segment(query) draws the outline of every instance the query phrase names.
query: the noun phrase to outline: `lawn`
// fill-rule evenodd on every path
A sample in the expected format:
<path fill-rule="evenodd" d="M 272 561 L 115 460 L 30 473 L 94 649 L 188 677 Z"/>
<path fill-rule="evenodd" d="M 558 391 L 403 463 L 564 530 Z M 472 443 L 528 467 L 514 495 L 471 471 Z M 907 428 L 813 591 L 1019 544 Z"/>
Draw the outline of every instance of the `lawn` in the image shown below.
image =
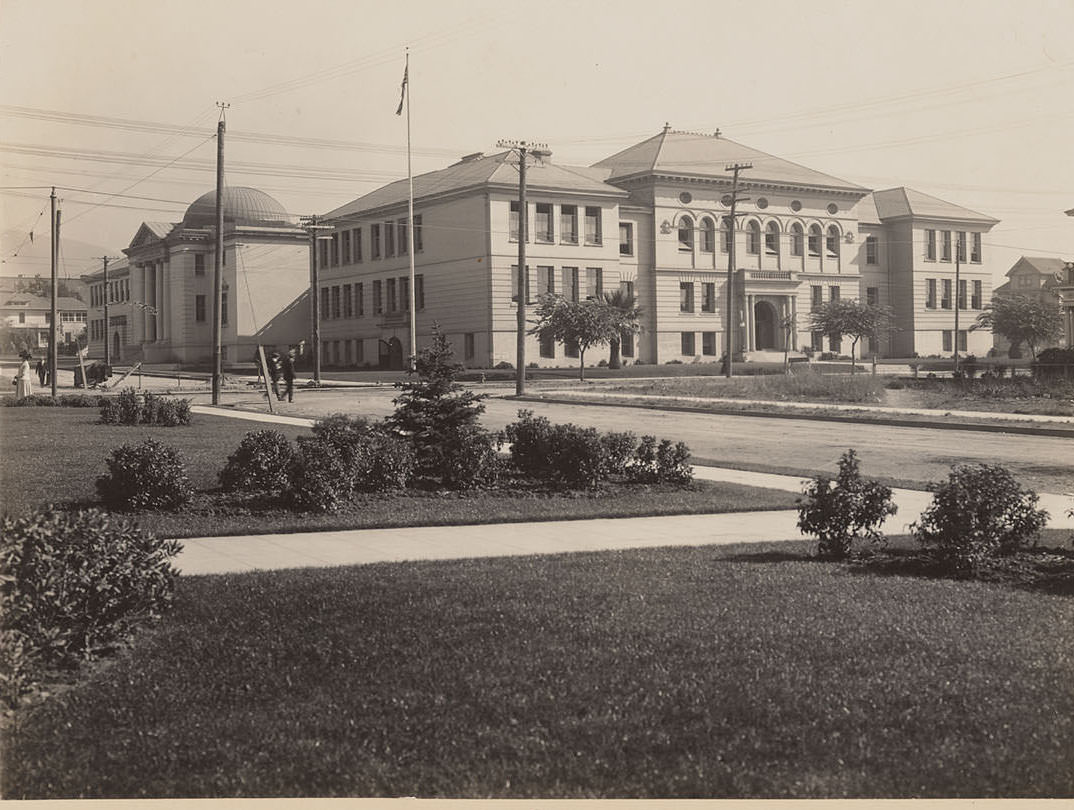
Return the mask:
<path fill-rule="evenodd" d="M 377 796 L 554 798 L 559 797 L 1070 797 L 1074 790 L 1074 691 L 1070 687 L 1074 603 L 1070 598 L 1007 585 L 875 574 L 856 566 L 815 562 L 802 542 L 771 546 L 657 549 L 182 578 L 174 609 L 130 650 L 81 683 L 18 715 L 4 754 L 3 792 L 6 798 Z"/>
<path fill-rule="evenodd" d="M 153 512 L 137 515 L 140 526 L 165 538 L 425 525 L 442 525 L 702 513 L 794 508 L 794 493 L 729 484 L 703 482 L 687 486 L 610 486 L 591 492 L 558 492 L 533 488 L 466 493 L 409 492 L 391 496 L 379 495 L 360 496 L 339 514 L 302 513 L 215 491 L 217 474 L 247 431 L 274 427 L 290 438 L 310 432 L 303 428 L 266 425 L 226 418 L 196 415 L 191 426 L 156 428 L 99 425 L 93 408 L 1 408 L 4 465 L 0 471 L 3 510 L 18 516 L 44 503 L 92 505 L 96 498 L 94 480 L 106 471 L 105 460 L 113 448 L 125 443 L 139 443 L 149 437 L 180 448 L 188 463 L 188 472 L 198 492 L 191 503 L 177 512 Z"/>

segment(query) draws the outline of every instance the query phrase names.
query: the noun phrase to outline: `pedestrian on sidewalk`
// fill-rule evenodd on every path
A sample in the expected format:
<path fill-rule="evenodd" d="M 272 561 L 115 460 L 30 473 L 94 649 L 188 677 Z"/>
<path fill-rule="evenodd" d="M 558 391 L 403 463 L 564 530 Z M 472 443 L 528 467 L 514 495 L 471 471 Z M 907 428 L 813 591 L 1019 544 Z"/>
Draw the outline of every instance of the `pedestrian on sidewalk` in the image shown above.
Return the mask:
<path fill-rule="evenodd" d="M 280 355 L 277 351 L 273 350 L 268 356 L 266 360 L 272 393 L 279 400 L 283 399 L 278 387 L 281 371 L 281 359 Z"/>
<path fill-rule="evenodd" d="M 14 382 L 16 390 L 16 398 L 21 398 L 29 396 L 33 393 L 32 387 L 30 362 L 31 356 L 27 351 L 20 354 L 21 359 L 21 363 Z"/>
<path fill-rule="evenodd" d="M 44 387 L 46 383 L 47 370 L 43 359 L 39 359 L 35 368 L 39 380 L 39 384 Z"/>
<path fill-rule="evenodd" d="M 288 401 L 293 403 L 294 381 L 295 377 L 294 360 L 295 351 L 292 347 L 288 352 L 280 357 L 280 367 L 282 375 L 286 385 L 286 392 Z"/>

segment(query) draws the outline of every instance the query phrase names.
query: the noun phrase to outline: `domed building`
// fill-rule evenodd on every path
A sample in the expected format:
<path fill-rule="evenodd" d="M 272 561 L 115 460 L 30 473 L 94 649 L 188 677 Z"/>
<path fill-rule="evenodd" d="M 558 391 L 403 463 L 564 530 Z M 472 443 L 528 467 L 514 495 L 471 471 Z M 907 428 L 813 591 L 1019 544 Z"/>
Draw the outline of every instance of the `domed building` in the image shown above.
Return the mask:
<path fill-rule="evenodd" d="M 216 190 L 204 194 L 188 206 L 180 223 L 143 222 L 126 250 L 129 268 L 129 295 L 124 307 L 110 307 L 108 325 L 103 325 L 103 305 L 89 315 L 103 326 L 91 331 L 114 346 L 124 344 L 121 354 L 125 361 L 200 366 L 211 363 L 213 355 L 213 280 L 216 243 Z M 310 328 L 308 236 L 289 212 L 272 196 L 253 187 L 224 188 L 222 275 L 222 352 L 224 365 L 251 361 L 258 345 L 279 346 L 294 344 L 306 338 Z M 91 356 L 103 357 L 103 348 L 90 341 Z"/>

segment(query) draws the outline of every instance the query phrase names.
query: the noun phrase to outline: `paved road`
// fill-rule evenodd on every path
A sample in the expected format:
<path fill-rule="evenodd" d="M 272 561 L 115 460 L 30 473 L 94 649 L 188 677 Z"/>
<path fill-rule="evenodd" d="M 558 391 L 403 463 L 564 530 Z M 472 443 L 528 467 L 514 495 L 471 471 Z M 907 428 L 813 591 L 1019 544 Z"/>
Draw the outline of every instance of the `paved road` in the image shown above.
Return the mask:
<path fill-rule="evenodd" d="M 1009 467 L 1025 485 L 1044 492 L 1074 492 L 1074 441 L 1067 438 L 868 424 L 819 422 L 810 420 L 684 413 L 622 407 L 519 402 L 501 398 L 488 399 L 483 422 L 490 429 L 499 429 L 515 419 L 520 406 L 553 420 L 612 430 L 625 430 L 685 441 L 697 459 L 718 464 L 779 472 L 835 472 L 840 455 L 849 447 L 858 451 L 865 474 L 918 482 L 943 479 L 954 462 L 997 463 Z M 397 390 L 387 387 L 297 393 L 295 404 L 284 403 L 280 410 L 289 415 L 314 417 L 340 411 L 378 417 L 391 413 Z M 224 400 L 242 407 L 266 410 L 265 400 L 248 395 L 232 395 Z"/>

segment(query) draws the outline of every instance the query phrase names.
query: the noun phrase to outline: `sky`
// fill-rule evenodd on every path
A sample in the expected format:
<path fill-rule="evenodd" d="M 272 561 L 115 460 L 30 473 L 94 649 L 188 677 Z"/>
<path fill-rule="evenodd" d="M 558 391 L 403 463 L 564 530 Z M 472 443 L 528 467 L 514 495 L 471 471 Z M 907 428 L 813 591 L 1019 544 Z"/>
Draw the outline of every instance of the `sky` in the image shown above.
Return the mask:
<path fill-rule="evenodd" d="M 0 275 L 49 273 L 49 188 L 56 185 L 62 216 L 61 278 L 99 269 L 101 255 L 119 256 L 143 221 L 179 221 L 188 203 L 215 188 L 216 124 L 226 102 L 225 182 L 264 189 L 295 215 L 325 213 L 407 173 L 406 117 L 395 115 L 407 48 L 410 55 L 411 147 L 414 174 L 445 167 L 467 153 L 495 151 L 500 138 L 546 142 L 558 164 L 588 165 L 659 132 L 666 122 L 678 130 L 711 132 L 869 188 L 911 187 L 1002 220 L 985 239 L 985 260 L 1000 278 L 1021 255 L 1074 257 L 1074 179 L 1074 58 L 1068 44 L 1074 25 L 1074 0 L 834 0 L 798 1 L 681 0 L 663 4 L 634 0 L 434 1 L 305 0 L 302 4 L 245 0 L 2 0 L 0 12 Z"/>

